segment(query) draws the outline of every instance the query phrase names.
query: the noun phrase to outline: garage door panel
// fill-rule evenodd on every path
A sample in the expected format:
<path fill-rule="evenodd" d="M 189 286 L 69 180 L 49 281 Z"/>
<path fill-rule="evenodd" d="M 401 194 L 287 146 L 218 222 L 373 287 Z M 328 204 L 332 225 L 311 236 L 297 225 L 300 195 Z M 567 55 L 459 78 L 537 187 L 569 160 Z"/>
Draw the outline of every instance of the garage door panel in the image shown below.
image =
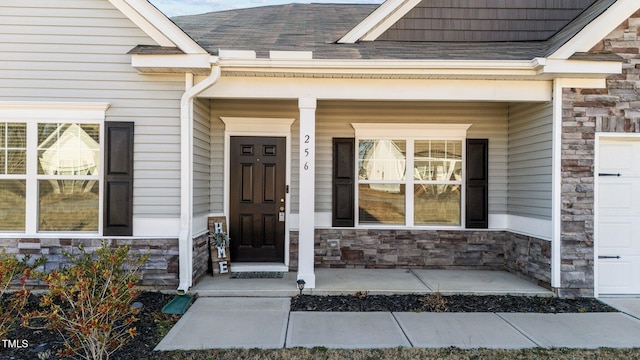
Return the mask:
<path fill-rule="evenodd" d="M 599 225 L 599 238 L 601 241 L 600 252 L 602 252 L 606 249 L 616 251 L 615 249 L 621 249 L 617 251 L 625 250 L 629 248 L 633 245 L 632 238 L 633 228 L 638 226 L 633 224 L 631 221 L 624 221 L 627 219 L 621 219 L 613 217 L 609 217 L 609 221 L 603 219 Z"/>
<path fill-rule="evenodd" d="M 599 156 L 600 163 L 599 170 L 600 173 L 623 173 L 629 176 L 640 176 L 640 142 L 621 139 L 601 143 L 600 147 Z"/>
<path fill-rule="evenodd" d="M 616 211 L 624 211 L 633 208 L 631 197 L 626 195 L 633 191 L 633 185 L 630 181 L 625 183 L 620 182 L 616 183 L 601 183 L 600 186 L 600 197 L 599 195 L 600 208 L 604 210 L 609 209 Z"/>
<path fill-rule="evenodd" d="M 603 294 L 640 294 L 640 138 L 626 138 L 605 139 L 601 141 L 598 150 L 598 157 L 599 161 L 597 181 L 598 197 L 598 206 L 596 210 L 598 254 L 598 293 Z"/>
<path fill-rule="evenodd" d="M 637 280 L 637 275 L 640 270 L 640 256 L 624 256 L 620 259 L 601 259 L 599 263 L 599 292 L 603 294 L 621 294 L 640 293 L 640 284 Z"/>
<path fill-rule="evenodd" d="M 615 182 L 611 182 L 611 180 L 601 182 L 599 188 L 599 208 L 602 215 L 607 215 L 640 214 L 640 183 L 640 179 L 625 179 Z"/>
<path fill-rule="evenodd" d="M 601 163 L 600 170 L 603 172 L 617 172 L 625 170 L 629 171 L 634 166 L 627 160 L 633 158 L 634 154 L 634 146 L 630 143 L 615 143 L 603 143 L 600 149 L 600 159 Z"/>

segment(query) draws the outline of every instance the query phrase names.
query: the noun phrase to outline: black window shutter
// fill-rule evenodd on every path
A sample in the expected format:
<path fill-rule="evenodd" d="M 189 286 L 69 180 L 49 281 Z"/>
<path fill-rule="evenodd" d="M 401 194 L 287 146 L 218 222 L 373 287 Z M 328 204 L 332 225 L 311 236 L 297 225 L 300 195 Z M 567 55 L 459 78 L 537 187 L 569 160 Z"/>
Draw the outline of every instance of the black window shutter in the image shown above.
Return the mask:
<path fill-rule="evenodd" d="M 105 168 L 103 232 L 104 236 L 131 236 L 133 231 L 133 146 L 134 126 L 133 122 L 105 122 Z"/>
<path fill-rule="evenodd" d="M 467 139 L 466 170 L 466 228 L 488 228 L 488 139 Z"/>
<path fill-rule="evenodd" d="M 332 194 L 333 198 L 332 215 L 332 226 L 337 227 L 354 227 L 354 205 L 355 200 L 354 196 L 355 158 L 355 138 L 333 138 L 333 177 Z"/>

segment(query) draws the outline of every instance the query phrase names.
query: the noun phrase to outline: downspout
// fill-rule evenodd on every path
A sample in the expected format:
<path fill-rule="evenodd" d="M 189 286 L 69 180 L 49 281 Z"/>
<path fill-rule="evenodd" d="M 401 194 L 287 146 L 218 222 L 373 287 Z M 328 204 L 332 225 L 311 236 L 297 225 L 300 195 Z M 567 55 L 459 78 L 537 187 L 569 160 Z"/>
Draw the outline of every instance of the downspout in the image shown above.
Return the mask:
<path fill-rule="evenodd" d="M 177 291 L 180 295 L 186 293 L 192 284 L 193 254 L 192 224 L 193 210 L 192 204 L 193 184 L 192 180 L 193 162 L 193 155 L 192 151 L 193 143 L 193 99 L 205 90 L 214 85 L 221 78 L 221 70 L 217 61 L 212 66 L 210 75 L 199 83 L 193 86 L 193 75 L 187 74 L 187 88 L 181 99 L 181 116 L 181 200 L 179 244 L 179 274 L 180 282 Z"/>

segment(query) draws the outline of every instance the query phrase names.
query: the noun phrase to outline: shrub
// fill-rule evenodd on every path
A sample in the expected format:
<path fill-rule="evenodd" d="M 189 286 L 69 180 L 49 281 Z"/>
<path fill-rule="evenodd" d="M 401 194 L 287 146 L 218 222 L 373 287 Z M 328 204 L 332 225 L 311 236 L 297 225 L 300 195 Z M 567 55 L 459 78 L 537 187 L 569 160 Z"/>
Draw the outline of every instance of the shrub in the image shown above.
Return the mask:
<path fill-rule="evenodd" d="M 30 256 L 24 256 L 21 260 L 15 255 L 6 253 L 5 248 L 0 251 L 0 339 L 4 338 L 5 336 L 17 322 L 20 317 L 21 312 L 28 299 L 29 293 L 25 286 L 27 281 L 31 276 L 33 269 L 45 261 L 42 257 L 30 264 Z M 20 289 L 16 290 L 13 294 L 9 295 L 7 291 L 12 283 L 19 281 Z"/>
<path fill-rule="evenodd" d="M 25 317 L 24 325 L 29 326 L 29 320 L 44 320 L 46 328 L 55 330 L 64 338 L 64 348 L 59 350 L 58 355 L 86 359 L 108 359 L 111 354 L 120 348 L 136 335 L 136 329 L 134 325 L 139 308 L 130 306 L 138 293 L 134 286 L 140 279 L 139 269 L 147 260 L 149 256 L 134 256 L 129 253 L 129 247 L 109 248 L 105 242 L 93 253 L 89 253 L 79 246 L 80 254 L 76 255 L 63 253 L 70 261 L 70 265 L 42 276 L 50 292 L 41 297 L 40 305 L 42 309 Z"/>

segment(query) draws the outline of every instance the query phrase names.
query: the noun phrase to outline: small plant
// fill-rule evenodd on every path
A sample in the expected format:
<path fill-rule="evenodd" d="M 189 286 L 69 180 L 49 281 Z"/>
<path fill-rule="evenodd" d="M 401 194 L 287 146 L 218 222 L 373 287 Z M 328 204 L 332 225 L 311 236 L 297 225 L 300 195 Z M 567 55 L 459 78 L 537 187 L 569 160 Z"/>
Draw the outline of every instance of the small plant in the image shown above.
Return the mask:
<path fill-rule="evenodd" d="M 156 324 L 156 329 L 157 333 L 163 337 L 167 335 L 167 334 L 179 319 L 180 317 L 179 315 L 169 314 L 165 314 L 161 312 L 157 311 L 151 314 L 154 324 Z"/>
<path fill-rule="evenodd" d="M 148 255 L 140 256 L 129 255 L 129 247 L 111 248 L 105 242 L 93 253 L 89 253 L 79 246 L 80 254 L 63 253 L 70 261 L 70 265 L 43 275 L 44 280 L 49 290 L 48 294 L 42 296 L 40 304 L 42 310 L 27 314 L 23 320 L 24 326 L 29 326 L 29 320 L 45 321 L 45 328 L 56 330 L 64 339 L 64 348 L 57 354 L 62 357 L 72 357 L 84 359 L 109 359 L 110 355 L 124 345 L 136 335 L 135 316 L 141 309 L 131 305 L 138 293 L 134 286 L 140 279 L 139 269 L 148 260 Z"/>
<path fill-rule="evenodd" d="M 217 247 L 225 247 L 229 245 L 230 238 L 229 237 L 227 233 L 222 231 L 218 231 L 220 232 L 209 232 L 208 236 L 211 240 L 211 245 Z"/>
<path fill-rule="evenodd" d="M 22 310 L 27 301 L 29 296 L 29 292 L 26 288 L 26 282 L 31 277 L 33 269 L 40 265 L 45 261 L 44 257 L 39 258 L 34 262 L 30 264 L 30 257 L 27 255 L 20 260 L 15 255 L 6 253 L 5 248 L 0 251 L 0 339 L 6 338 L 4 337 L 18 321 Z M 20 289 L 9 295 L 7 291 L 12 283 L 17 281 L 20 285 Z"/>
<path fill-rule="evenodd" d="M 447 301 L 438 290 L 435 293 L 429 294 L 422 297 L 418 300 L 422 303 L 422 309 L 426 311 L 439 312 L 447 312 L 448 310 Z"/>

